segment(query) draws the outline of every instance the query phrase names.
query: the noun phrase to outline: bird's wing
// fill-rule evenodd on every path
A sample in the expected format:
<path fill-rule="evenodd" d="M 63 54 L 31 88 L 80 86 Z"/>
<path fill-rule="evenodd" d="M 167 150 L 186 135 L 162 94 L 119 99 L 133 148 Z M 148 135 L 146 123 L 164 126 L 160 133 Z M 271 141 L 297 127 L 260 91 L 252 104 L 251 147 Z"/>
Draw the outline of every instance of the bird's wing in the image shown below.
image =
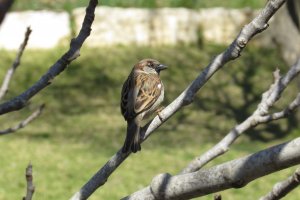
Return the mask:
<path fill-rule="evenodd" d="M 138 114 L 150 108 L 158 99 L 161 93 L 161 89 L 158 85 L 162 83 L 161 82 L 158 75 L 154 74 L 138 73 L 140 74 L 137 74 L 134 80 L 135 80 L 135 85 L 133 93 L 134 105 L 134 111 L 137 115 Z"/>
<path fill-rule="evenodd" d="M 134 118 L 134 116 L 132 116 L 135 113 L 132 113 L 133 109 L 133 105 L 132 107 L 131 105 L 132 109 L 129 108 L 129 96 L 133 96 L 132 95 L 132 78 L 130 78 L 134 75 L 131 73 L 128 77 L 126 81 L 124 83 L 122 88 L 121 97 L 121 102 L 120 106 L 121 108 L 121 112 L 125 119 L 126 121 L 128 118 Z M 131 113 L 129 113 L 129 109 L 130 110 L 132 110 Z M 131 115 L 131 117 L 129 116 Z M 131 95 L 130 94 L 131 92 Z"/>

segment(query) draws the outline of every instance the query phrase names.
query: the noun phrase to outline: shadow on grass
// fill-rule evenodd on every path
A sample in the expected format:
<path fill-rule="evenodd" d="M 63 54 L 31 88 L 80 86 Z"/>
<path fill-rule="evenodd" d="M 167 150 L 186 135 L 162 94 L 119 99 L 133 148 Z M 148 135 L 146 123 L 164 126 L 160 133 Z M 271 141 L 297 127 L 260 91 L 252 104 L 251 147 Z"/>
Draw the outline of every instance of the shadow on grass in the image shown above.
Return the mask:
<path fill-rule="evenodd" d="M 272 73 L 278 66 L 282 71 L 286 71 L 288 70 L 285 64 L 281 62 L 277 63 L 269 62 L 271 60 L 263 61 L 259 54 L 250 53 L 244 57 L 236 64 L 230 63 L 223 71 L 216 75 L 216 81 L 211 81 L 208 85 L 211 95 L 202 95 L 203 97 L 196 96 L 195 103 L 200 109 L 207 111 L 214 110 L 216 115 L 220 115 L 224 116 L 224 119 L 234 119 L 237 123 L 241 123 L 251 115 L 261 100 L 262 93 L 267 90 L 272 83 Z M 293 129 L 298 127 L 297 118 L 294 112 L 285 120 L 280 120 L 276 122 L 272 122 L 266 125 L 261 125 L 244 133 L 252 140 L 258 140 L 266 142 L 271 140 L 285 137 Z M 275 51 L 263 49 L 259 52 L 268 58 L 276 55 Z M 291 85 L 292 91 L 287 92 L 282 98 L 292 99 L 295 95 L 295 85 Z M 284 104 L 279 106 L 275 105 L 275 109 L 279 110 L 285 107 L 288 104 Z M 238 69 L 230 69 L 238 64 Z M 274 113 L 274 108 L 269 111 Z M 223 133 L 224 133 L 224 130 L 218 130 Z M 212 124 L 215 128 L 216 123 Z"/>

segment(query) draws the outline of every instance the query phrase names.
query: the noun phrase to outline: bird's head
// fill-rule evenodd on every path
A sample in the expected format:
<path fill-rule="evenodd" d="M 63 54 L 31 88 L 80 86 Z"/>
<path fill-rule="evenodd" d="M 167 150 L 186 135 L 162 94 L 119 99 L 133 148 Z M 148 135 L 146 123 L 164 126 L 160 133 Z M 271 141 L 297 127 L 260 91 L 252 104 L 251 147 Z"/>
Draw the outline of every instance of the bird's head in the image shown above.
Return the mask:
<path fill-rule="evenodd" d="M 144 59 L 140 61 L 139 61 L 136 66 L 136 68 L 137 68 L 146 72 L 151 73 L 155 73 L 159 74 L 161 70 L 167 69 L 167 66 L 162 64 L 158 61 L 153 59 Z"/>

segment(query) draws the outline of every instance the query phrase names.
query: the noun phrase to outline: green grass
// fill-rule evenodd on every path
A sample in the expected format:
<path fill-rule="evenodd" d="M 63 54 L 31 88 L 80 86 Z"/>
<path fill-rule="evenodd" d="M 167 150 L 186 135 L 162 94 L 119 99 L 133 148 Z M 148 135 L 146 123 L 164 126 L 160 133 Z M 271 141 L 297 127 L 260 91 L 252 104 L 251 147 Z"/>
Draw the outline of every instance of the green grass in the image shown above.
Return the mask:
<path fill-rule="evenodd" d="M 70 197 L 122 146 L 125 135 L 125 123 L 119 110 L 120 89 L 132 66 L 136 61 L 146 57 L 153 57 L 168 65 L 169 69 L 161 74 L 166 90 L 165 106 L 171 102 L 201 71 L 216 54 L 222 51 L 224 47 L 206 44 L 201 48 L 194 46 L 131 47 L 131 48 L 120 46 L 100 49 L 82 49 L 81 56 L 46 89 L 33 98 L 30 105 L 21 111 L 10 113 L 0 118 L 1 129 L 11 126 L 23 118 L 39 104 L 46 103 L 46 108 L 42 116 L 27 127 L 14 134 L 0 137 L 0 199 L 20 199 L 25 193 L 25 184 L 24 171 L 28 162 L 32 162 L 34 169 L 34 180 L 36 187 L 35 199 L 65 199 Z M 288 69 L 275 50 L 257 48 L 249 46 L 243 53 L 241 58 L 229 64 L 215 75 L 196 97 L 194 103 L 177 113 L 143 144 L 141 153 L 130 156 L 108 180 L 109 181 L 89 199 L 118 199 L 146 186 L 156 174 L 167 172 L 175 175 L 195 157 L 211 147 L 237 123 L 245 119 L 254 109 L 260 97 L 260 93 L 265 90 L 272 81 L 272 72 L 277 66 L 284 72 Z M 275 122 L 267 126 L 260 126 L 253 130 L 249 131 L 236 142 L 228 153 L 209 164 L 211 166 L 249 154 L 299 135 L 294 116 L 286 120 Z M 21 65 L 14 77 L 7 99 L 18 94 L 35 82 L 60 55 L 65 51 L 66 47 L 59 47 L 52 50 L 25 51 Z M 255 199 L 269 191 L 274 183 L 283 179 L 293 172 L 293 168 L 263 178 L 248 185 L 244 188 L 228 190 L 221 193 L 225 199 Z M 15 57 L 13 53 L 1 50 L 0 57 L 1 63 L 0 78 Z M 295 97 L 295 83 L 285 94 L 286 100 L 279 102 L 276 109 L 280 108 L 290 99 Z M 289 199 L 298 199 L 300 191 L 296 191 L 289 195 Z M 213 199 L 211 194 L 203 199 Z"/>
<path fill-rule="evenodd" d="M 253 8 L 260 8 L 265 5 L 265 1 L 261 0 L 257 1 L 258 0 L 238 1 L 228 1 L 216 0 L 212 1 L 208 0 L 166 0 L 160 1 L 162 0 L 131 0 L 127 1 L 121 0 L 101 0 L 100 5 L 108 6 L 121 7 L 133 7 L 148 8 L 171 7 L 183 7 L 196 9 L 200 8 L 217 7 L 240 8 L 248 7 Z M 17 0 L 12 8 L 15 10 L 26 10 L 31 9 L 35 10 L 46 9 L 65 10 L 69 11 L 77 7 L 85 7 L 88 1 L 76 0 L 25 0 L 27 1 L 21 0 Z"/>

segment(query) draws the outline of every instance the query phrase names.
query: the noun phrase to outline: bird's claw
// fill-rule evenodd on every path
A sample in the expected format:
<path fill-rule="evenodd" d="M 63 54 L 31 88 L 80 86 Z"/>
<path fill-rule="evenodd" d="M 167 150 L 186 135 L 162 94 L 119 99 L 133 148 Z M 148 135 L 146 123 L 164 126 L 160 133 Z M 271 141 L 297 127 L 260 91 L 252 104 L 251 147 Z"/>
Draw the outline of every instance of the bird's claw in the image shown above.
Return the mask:
<path fill-rule="evenodd" d="M 161 111 L 165 108 L 163 106 L 159 108 L 156 110 L 156 113 L 161 121 L 163 121 L 163 117 L 161 115 Z"/>

